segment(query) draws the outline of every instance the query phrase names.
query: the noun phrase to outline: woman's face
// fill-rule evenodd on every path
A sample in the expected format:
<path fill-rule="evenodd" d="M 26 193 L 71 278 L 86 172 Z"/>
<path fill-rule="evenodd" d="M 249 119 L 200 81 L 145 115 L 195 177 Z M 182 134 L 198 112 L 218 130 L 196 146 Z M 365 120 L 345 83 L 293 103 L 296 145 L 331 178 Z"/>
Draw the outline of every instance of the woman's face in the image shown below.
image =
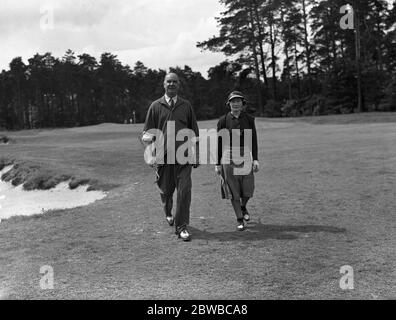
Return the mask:
<path fill-rule="evenodd" d="M 243 100 L 240 98 L 234 98 L 229 102 L 231 109 L 232 112 L 235 113 L 240 113 L 242 111 L 243 107 Z"/>

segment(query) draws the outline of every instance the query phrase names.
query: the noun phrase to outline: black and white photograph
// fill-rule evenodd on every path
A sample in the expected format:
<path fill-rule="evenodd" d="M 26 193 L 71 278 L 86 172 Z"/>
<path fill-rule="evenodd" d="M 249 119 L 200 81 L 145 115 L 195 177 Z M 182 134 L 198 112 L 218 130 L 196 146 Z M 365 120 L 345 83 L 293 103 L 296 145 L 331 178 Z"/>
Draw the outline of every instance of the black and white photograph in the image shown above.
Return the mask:
<path fill-rule="evenodd" d="M 254 316 L 249 302 L 289 300 L 396 300 L 396 0 L 0 0 L 0 300 L 122 300 L 146 302 L 139 312 L 149 319 L 213 316 Z"/>

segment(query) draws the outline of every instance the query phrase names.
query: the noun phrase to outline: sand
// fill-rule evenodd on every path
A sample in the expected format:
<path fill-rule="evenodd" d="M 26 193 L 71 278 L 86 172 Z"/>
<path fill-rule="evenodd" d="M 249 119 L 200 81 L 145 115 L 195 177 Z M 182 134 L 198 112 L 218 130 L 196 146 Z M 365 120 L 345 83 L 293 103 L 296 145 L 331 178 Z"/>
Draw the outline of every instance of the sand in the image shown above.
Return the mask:
<path fill-rule="evenodd" d="M 54 188 L 49 190 L 42 190 L 24 191 L 22 185 L 15 187 L 10 182 L 5 182 L 0 179 L 0 219 L 7 219 L 14 216 L 29 216 L 44 213 L 53 210 L 69 209 L 88 205 L 107 196 L 105 192 L 99 191 L 91 191 L 87 192 L 88 185 L 81 186 L 73 190 L 70 189 L 68 185 L 70 181 L 63 182 L 59 184 Z M 12 169 L 12 166 L 6 166 L 0 173 L 0 177 L 7 172 Z"/>

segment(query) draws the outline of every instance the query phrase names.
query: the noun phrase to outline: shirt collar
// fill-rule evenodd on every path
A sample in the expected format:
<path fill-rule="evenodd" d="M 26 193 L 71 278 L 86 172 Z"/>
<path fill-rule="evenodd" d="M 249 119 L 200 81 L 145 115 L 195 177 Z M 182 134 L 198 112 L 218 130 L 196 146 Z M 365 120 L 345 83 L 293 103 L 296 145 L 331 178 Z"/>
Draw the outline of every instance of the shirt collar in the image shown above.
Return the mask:
<path fill-rule="evenodd" d="M 165 92 L 165 98 L 166 102 L 170 105 L 170 100 L 173 98 L 170 98 Z M 178 103 L 177 102 L 177 100 L 178 96 L 176 95 L 177 96 L 173 97 L 174 104 Z"/>
<path fill-rule="evenodd" d="M 243 112 L 242 110 L 238 117 L 236 116 L 230 111 L 230 114 L 233 119 L 240 119 L 242 117 L 243 113 Z"/>

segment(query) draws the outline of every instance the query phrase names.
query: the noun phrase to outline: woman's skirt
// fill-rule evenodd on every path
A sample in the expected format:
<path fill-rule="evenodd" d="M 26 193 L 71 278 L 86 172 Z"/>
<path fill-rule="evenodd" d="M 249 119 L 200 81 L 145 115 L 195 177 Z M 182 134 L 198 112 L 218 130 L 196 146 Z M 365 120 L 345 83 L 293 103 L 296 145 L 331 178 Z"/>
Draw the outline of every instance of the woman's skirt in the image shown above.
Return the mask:
<path fill-rule="evenodd" d="M 254 185 L 253 162 L 251 156 L 247 159 L 240 158 L 236 159 L 236 156 L 232 159 L 230 151 L 225 151 L 223 155 L 222 174 L 224 179 L 224 183 L 228 186 L 231 196 L 232 200 L 239 200 L 242 198 L 249 198 L 253 197 L 254 189 Z M 222 198 L 231 198 L 224 196 L 224 192 L 222 192 Z"/>

